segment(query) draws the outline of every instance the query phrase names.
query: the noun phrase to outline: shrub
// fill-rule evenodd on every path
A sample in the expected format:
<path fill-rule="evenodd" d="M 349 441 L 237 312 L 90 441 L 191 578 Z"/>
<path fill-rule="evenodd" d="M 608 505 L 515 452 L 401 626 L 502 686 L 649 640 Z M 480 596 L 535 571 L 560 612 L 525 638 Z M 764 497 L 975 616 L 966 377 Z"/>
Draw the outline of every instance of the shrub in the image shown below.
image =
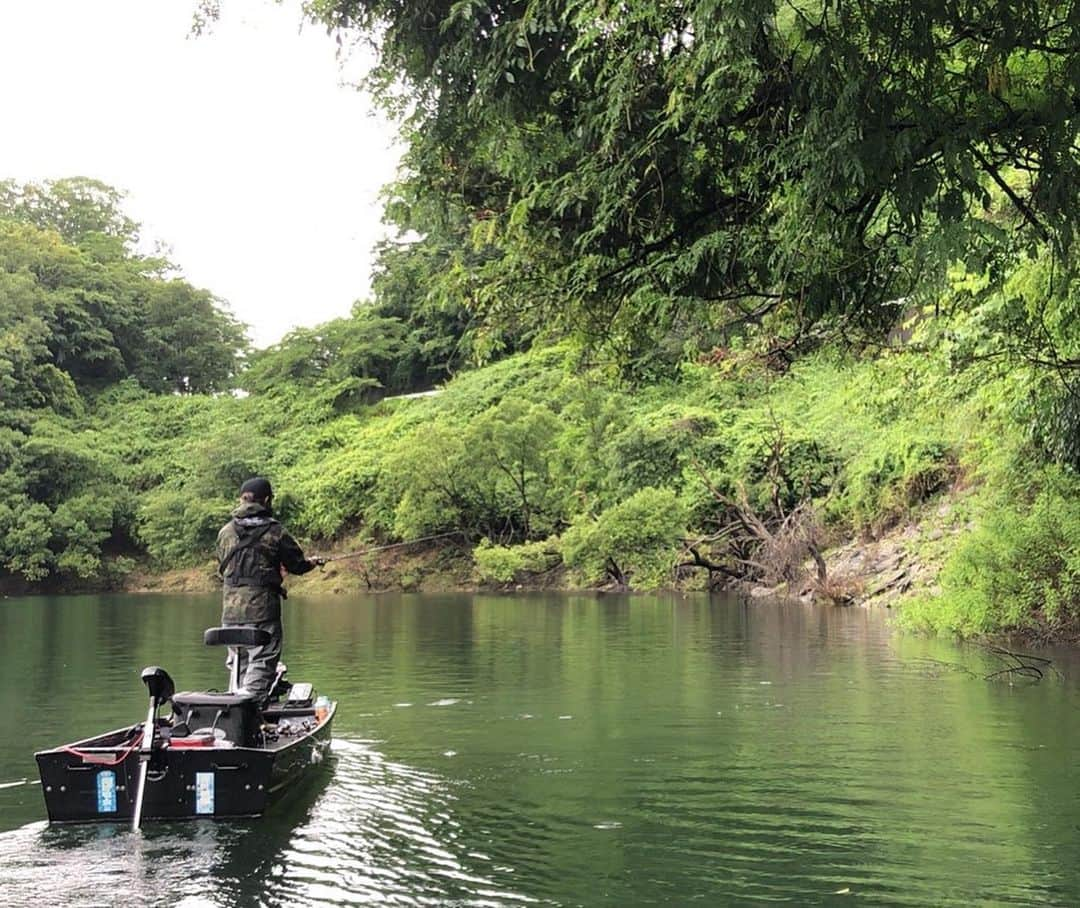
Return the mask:
<path fill-rule="evenodd" d="M 941 595 L 934 597 L 923 597 L 904 608 L 903 619 L 908 626 L 966 635 L 1016 628 L 1054 627 L 1080 620 L 1080 483 L 1080 479 L 1052 469 L 1046 473 L 1045 484 L 1029 507 L 1018 503 L 992 507 L 981 526 L 964 539 L 944 567 L 940 577 Z"/>
<path fill-rule="evenodd" d="M 52 535 L 51 512 L 47 506 L 24 498 L 10 503 L 0 502 L 0 564 L 6 572 L 20 575 L 25 579 L 32 582 L 46 579 L 56 561 L 48 544 Z"/>
<path fill-rule="evenodd" d="M 742 488 L 750 505 L 756 512 L 780 517 L 780 512 L 789 513 L 805 500 L 821 497 L 829 492 L 840 469 L 840 459 L 831 449 L 827 438 L 818 438 L 799 429 L 794 423 L 782 422 L 754 407 L 732 428 L 732 452 L 724 467 L 718 486 L 727 491 Z"/>
<path fill-rule="evenodd" d="M 608 482 L 617 501 L 642 488 L 679 485 L 682 481 L 683 469 L 692 459 L 712 454 L 716 444 L 712 437 L 717 429 L 716 415 L 700 408 L 683 408 L 672 404 L 633 413 L 630 422 L 611 439 L 607 446 Z M 678 393 L 683 389 L 671 388 L 668 393 Z"/>
<path fill-rule="evenodd" d="M 494 544 L 484 538 L 473 551 L 473 557 L 478 577 L 482 580 L 509 583 L 524 574 L 535 574 L 542 573 L 556 566 L 561 560 L 557 537 L 551 539 L 514 546 L 503 546 Z"/>
<path fill-rule="evenodd" d="M 831 510 L 831 516 L 839 516 L 851 522 L 857 530 L 875 535 L 898 521 L 914 507 L 945 487 L 956 473 L 957 459 L 955 451 L 932 429 L 908 421 L 884 429 L 868 440 L 863 450 L 846 465 L 843 474 L 843 492 Z"/>
<path fill-rule="evenodd" d="M 145 495 L 138 512 L 138 535 L 150 555 L 161 564 L 187 564 L 195 560 L 204 560 L 213 553 L 217 532 L 226 520 L 234 503 L 224 498 L 200 499 L 182 488 L 162 487 Z"/>
<path fill-rule="evenodd" d="M 564 561 L 579 572 L 586 582 L 596 582 L 607 576 L 624 586 L 631 582 L 640 587 L 658 586 L 670 578 L 682 538 L 686 532 L 686 514 L 675 493 L 669 490 L 649 487 L 639 490 L 624 501 L 603 512 L 597 519 L 583 514 L 562 535 L 561 548 Z"/>

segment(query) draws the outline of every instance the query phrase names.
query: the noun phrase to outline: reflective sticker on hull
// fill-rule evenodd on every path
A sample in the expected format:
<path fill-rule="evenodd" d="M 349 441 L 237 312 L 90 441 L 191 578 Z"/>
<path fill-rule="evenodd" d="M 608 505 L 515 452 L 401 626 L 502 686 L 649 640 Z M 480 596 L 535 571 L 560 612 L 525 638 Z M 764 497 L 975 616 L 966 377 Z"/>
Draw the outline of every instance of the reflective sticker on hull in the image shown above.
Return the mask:
<path fill-rule="evenodd" d="M 195 812 L 200 815 L 213 814 L 215 807 L 215 796 L 214 773 L 210 772 L 197 772 L 195 790 Z"/>
<path fill-rule="evenodd" d="M 96 779 L 97 811 L 101 813 L 116 813 L 117 807 L 116 774 L 110 770 L 103 770 L 98 772 Z"/>

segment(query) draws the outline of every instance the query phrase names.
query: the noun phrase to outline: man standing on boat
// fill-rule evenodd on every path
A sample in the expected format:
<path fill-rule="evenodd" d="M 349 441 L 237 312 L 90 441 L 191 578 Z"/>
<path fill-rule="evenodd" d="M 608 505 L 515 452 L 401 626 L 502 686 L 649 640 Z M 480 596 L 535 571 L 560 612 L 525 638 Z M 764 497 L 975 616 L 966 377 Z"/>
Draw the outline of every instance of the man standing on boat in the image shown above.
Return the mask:
<path fill-rule="evenodd" d="M 230 658 L 240 658 L 241 688 L 261 699 L 269 695 L 282 649 L 281 599 L 287 598 L 282 582 L 285 573 L 303 574 L 324 563 L 322 558 L 305 558 L 301 548 L 272 515 L 273 490 L 268 479 L 255 476 L 241 485 L 239 506 L 232 512 L 232 519 L 219 531 L 217 543 L 219 574 L 223 581 L 223 625 L 252 625 L 270 632 L 271 640 L 265 646 L 234 650 Z"/>

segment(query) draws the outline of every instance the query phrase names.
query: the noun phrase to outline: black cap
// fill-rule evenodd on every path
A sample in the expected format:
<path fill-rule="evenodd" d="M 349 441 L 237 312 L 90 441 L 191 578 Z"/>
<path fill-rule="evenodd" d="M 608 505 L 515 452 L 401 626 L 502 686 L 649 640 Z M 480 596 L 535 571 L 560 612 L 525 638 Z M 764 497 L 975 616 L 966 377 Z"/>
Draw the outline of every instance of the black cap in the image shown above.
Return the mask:
<path fill-rule="evenodd" d="M 240 489 L 240 495 L 250 494 L 255 500 L 262 501 L 270 499 L 273 493 L 270 481 L 262 477 L 253 477 L 244 482 Z"/>

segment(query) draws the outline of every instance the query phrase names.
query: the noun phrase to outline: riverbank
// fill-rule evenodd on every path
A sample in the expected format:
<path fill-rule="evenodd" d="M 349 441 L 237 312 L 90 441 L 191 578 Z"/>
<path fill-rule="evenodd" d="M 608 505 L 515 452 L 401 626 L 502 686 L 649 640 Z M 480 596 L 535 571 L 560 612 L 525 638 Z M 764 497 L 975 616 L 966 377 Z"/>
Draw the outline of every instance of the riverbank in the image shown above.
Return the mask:
<path fill-rule="evenodd" d="M 849 539 L 823 551 L 828 580 L 824 586 L 814 581 L 814 564 L 806 563 L 801 581 L 768 586 L 747 581 L 732 581 L 716 589 L 735 592 L 756 600 L 797 599 L 805 603 L 901 609 L 905 601 L 938 592 L 937 580 L 948 551 L 966 528 L 955 520 L 957 502 L 965 493 L 961 490 L 947 492 L 916 516 L 874 539 Z M 486 581 L 478 575 L 470 546 L 444 541 L 332 562 L 308 574 L 287 578 L 287 587 L 299 594 L 494 592 L 501 593 L 524 591 L 593 592 L 626 591 L 612 582 L 583 586 L 562 563 L 540 573 L 523 572 L 510 582 Z M 221 588 L 211 560 L 204 564 L 184 569 L 156 571 L 145 567 L 132 572 L 123 580 L 122 591 L 132 593 L 209 593 Z M 670 582 L 638 592 L 701 592 L 707 589 L 708 574 L 702 572 L 675 577 Z M 352 550 L 339 545 L 310 551 L 338 556 Z"/>
<path fill-rule="evenodd" d="M 14 580 L 39 591 L 118 588 L 142 591 L 208 591 L 217 588 L 208 554 L 242 478 L 259 472 L 273 478 L 278 516 L 309 552 L 339 553 L 445 533 L 475 541 L 417 545 L 335 563 L 290 583 L 298 593 L 477 590 L 699 590 L 736 587 L 746 593 L 888 607 L 914 629 L 966 637 L 1021 630 L 1049 639 L 1068 633 L 1080 609 L 1080 476 L 1048 456 L 1025 405 L 1027 386 L 982 364 L 958 369 L 947 347 L 898 348 L 862 358 L 842 349 L 823 349 L 781 369 L 745 351 L 680 364 L 671 374 L 636 383 L 585 360 L 579 348 L 563 345 L 533 350 L 460 375 L 435 396 L 386 400 L 344 411 L 287 395 L 191 399 L 132 394 L 63 424 L 33 451 L 84 458 L 116 501 L 88 491 L 54 512 L 85 540 L 100 510 L 122 555 L 108 554 L 102 541 L 90 555 L 39 553 L 42 565 Z"/>
<path fill-rule="evenodd" d="M 818 578 L 814 561 L 806 561 L 794 581 L 768 585 L 750 580 L 731 579 L 716 586 L 717 591 L 732 591 L 758 602 L 798 600 L 802 603 L 889 610 L 903 627 L 960 636 L 1011 635 L 1033 645 L 1055 644 L 1080 645 L 1080 629 L 1073 620 L 1049 620 L 1043 612 L 1010 627 L 984 626 L 963 631 L 940 623 L 948 618 L 951 600 L 942 582 L 956 582 L 948 576 L 951 559 L 977 539 L 980 524 L 975 515 L 986 509 L 986 489 L 960 479 L 876 534 L 835 534 L 821 552 L 827 571 L 824 583 Z M 624 592 L 627 588 L 611 581 L 589 584 L 562 562 L 540 572 L 520 571 L 509 582 L 482 578 L 471 547 L 455 540 L 440 540 L 341 560 L 303 576 L 289 577 L 286 585 L 295 595 L 484 592 Z M 113 588 L 130 593 L 212 593 L 220 589 L 213 560 L 184 568 L 160 571 L 145 563 L 125 575 Z M 671 571 L 668 580 L 650 588 L 632 587 L 635 592 L 702 592 L 709 589 L 710 574 L 703 570 Z M 350 537 L 335 545 L 307 547 L 311 553 L 342 555 L 363 549 L 363 541 Z"/>

